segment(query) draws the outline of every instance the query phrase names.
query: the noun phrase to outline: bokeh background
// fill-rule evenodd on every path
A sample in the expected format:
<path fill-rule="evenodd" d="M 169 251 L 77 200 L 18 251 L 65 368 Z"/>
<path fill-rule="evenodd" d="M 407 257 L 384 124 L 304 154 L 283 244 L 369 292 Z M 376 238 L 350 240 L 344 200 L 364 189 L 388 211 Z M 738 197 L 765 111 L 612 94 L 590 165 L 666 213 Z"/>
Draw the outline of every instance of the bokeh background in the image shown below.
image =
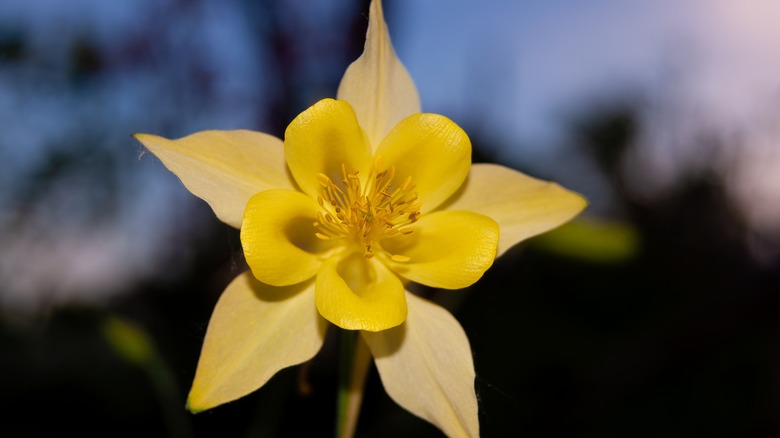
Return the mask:
<path fill-rule="evenodd" d="M 449 116 L 471 134 L 475 161 L 497 162 L 583 193 L 592 204 L 579 221 L 510 250 L 475 286 L 460 292 L 419 291 L 451 308 L 472 341 L 483 436 L 777 436 L 780 432 L 780 43 L 780 3 L 771 0 L 535 1 L 386 0 L 385 11 L 396 50 L 416 81 L 425 110 Z M 0 6 L 0 435 L 11 437 L 74 433 L 103 436 L 330 436 L 335 412 L 336 353 L 332 339 L 308 366 L 284 370 L 259 392 L 195 417 L 183 409 L 210 313 L 226 283 L 245 269 L 237 231 L 217 221 L 207 205 L 188 193 L 176 178 L 129 136 L 138 131 L 176 138 L 203 129 L 249 128 L 282 136 L 286 123 L 316 100 L 334 95 L 344 68 L 362 52 L 368 6 L 367 1 L 177 0 L 4 0 Z M 357 436 L 436 436 L 439 431 L 394 405 L 371 370 Z"/>

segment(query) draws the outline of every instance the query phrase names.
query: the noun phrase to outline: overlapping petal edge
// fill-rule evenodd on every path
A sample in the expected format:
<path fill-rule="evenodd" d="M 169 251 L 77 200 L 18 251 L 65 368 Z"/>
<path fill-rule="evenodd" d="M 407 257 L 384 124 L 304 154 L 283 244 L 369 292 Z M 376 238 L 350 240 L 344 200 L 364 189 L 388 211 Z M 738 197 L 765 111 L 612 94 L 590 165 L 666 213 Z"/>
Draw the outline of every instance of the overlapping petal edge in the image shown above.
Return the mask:
<path fill-rule="evenodd" d="M 174 141 L 143 133 L 135 137 L 160 159 L 192 193 L 206 201 L 221 220 L 237 228 L 253 230 L 251 239 L 263 240 L 276 246 L 254 245 L 246 255 L 254 275 L 242 274 L 227 287 L 213 313 L 187 405 L 194 413 L 234 400 L 259 388 L 280 369 L 311 359 L 322 345 L 326 324 L 322 316 L 324 306 L 318 303 L 314 276 L 333 274 L 337 260 L 327 257 L 333 248 L 300 231 L 316 212 L 314 171 L 333 174 L 333 163 L 348 163 L 356 168 L 366 168 L 377 151 L 395 161 L 399 167 L 417 161 L 393 157 L 405 155 L 401 147 L 394 150 L 382 142 L 387 138 L 410 139 L 411 127 L 441 123 L 441 116 L 420 114 L 419 97 L 410 76 L 396 57 L 387 33 L 379 0 L 372 2 L 364 54 L 347 69 L 338 91 L 338 100 L 319 103 L 334 111 L 325 113 L 338 121 L 321 126 L 350 127 L 339 134 L 352 147 L 320 156 L 320 162 L 307 171 L 317 147 L 292 150 L 274 136 L 250 131 L 204 131 Z M 519 242 L 569 221 L 587 205 L 582 197 L 555 184 L 538 180 L 501 166 L 479 164 L 460 170 L 448 170 L 445 187 L 438 192 L 435 178 L 430 184 L 428 208 L 421 220 L 439 223 L 407 242 L 387 242 L 385 250 L 392 252 L 407 248 L 421 263 L 400 263 L 387 260 L 373 269 L 388 268 L 407 279 L 443 288 L 458 288 L 475 282 L 494 259 Z M 384 323 L 398 327 L 362 335 L 374 355 L 385 389 L 399 404 L 453 436 L 474 436 L 479 434 L 473 367 L 467 338 L 455 319 L 444 310 L 407 292 L 397 293 L 408 307 L 408 316 Z M 459 279 L 456 270 L 446 271 L 452 260 L 436 259 L 436 252 L 426 252 L 425 239 L 441 242 L 441 235 L 464 234 L 456 228 L 460 216 L 496 225 L 491 238 L 491 225 L 484 225 L 481 239 L 494 240 L 493 249 L 475 251 L 483 260 L 471 276 Z M 275 262 L 288 268 L 266 273 L 261 264 L 271 259 L 262 252 L 283 248 Z M 274 202 L 274 214 L 246 215 L 249 210 L 265 207 Z M 404 171 L 426 178 L 414 165 Z M 285 232 L 271 237 L 273 225 Z M 451 363 L 448 357 L 458 357 L 455 367 Z M 432 263 L 434 268 L 417 266 Z"/>

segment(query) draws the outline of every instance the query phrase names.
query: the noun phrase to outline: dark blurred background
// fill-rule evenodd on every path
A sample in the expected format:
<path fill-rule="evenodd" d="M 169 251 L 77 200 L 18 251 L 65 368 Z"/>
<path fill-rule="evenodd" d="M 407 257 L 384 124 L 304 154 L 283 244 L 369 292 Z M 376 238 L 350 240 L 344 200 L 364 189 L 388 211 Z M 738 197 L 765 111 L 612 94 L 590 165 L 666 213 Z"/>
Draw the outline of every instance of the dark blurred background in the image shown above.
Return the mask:
<path fill-rule="evenodd" d="M 448 115 L 471 135 L 477 161 L 499 162 L 538 177 L 555 180 L 587 196 L 592 206 L 578 221 L 512 249 L 475 286 L 460 292 L 420 291 L 449 307 L 466 329 L 474 352 L 483 436 L 777 436 L 780 432 L 780 49 L 780 4 L 772 1 L 596 1 L 584 3 L 497 0 L 492 2 L 387 0 L 384 8 L 396 50 L 418 84 L 424 110 Z M 259 392 L 194 417 L 183 408 L 211 311 L 226 283 L 245 269 L 237 231 L 217 221 L 207 205 L 188 193 L 173 175 L 129 136 L 138 131 L 176 138 L 203 129 L 250 128 L 281 136 L 289 120 L 320 98 L 333 96 L 344 69 L 362 52 L 368 6 L 367 1 L 139 0 L 9 0 L 0 3 L 0 422 L 0 436 L 39 436 L 69 432 L 103 436 L 330 436 L 335 414 L 336 355 L 331 341 L 306 369 L 312 392 L 300 392 L 300 368 L 284 369 Z M 400 409 L 385 395 L 375 371 L 371 371 L 357 436 L 436 436 L 438 430 Z"/>

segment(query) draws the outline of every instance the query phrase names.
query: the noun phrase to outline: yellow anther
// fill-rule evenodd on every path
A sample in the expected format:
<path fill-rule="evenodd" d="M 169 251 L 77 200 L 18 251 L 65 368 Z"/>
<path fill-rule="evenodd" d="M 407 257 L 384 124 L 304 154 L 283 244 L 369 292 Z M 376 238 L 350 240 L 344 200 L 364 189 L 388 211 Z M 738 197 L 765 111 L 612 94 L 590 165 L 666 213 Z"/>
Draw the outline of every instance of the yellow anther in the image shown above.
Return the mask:
<path fill-rule="evenodd" d="M 411 176 L 407 176 L 407 177 L 401 187 L 402 192 L 403 191 L 407 191 L 411 190 L 412 186 L 411 181 Z"/>
<path fill-rule="evenodd" d="M 382 155 L 377 155 L 377 156 L 374 161 L 374 165 L 375 169 L 383 168 L 384 166 L 384 160 Z"/>
<path fill-rule="evenodd" d="M 374 256 L 372 245 L 381 239 L 393 236 L 399 233 L 409 234 L 414 231 L 406 226 L 417 221 L 420 215 L 417 193 L 412 191 L 415 187 L 410 176 L 406 177 L 401 185 L 395 185 L 393 180 L 396 174 L 395 166 L 385 168 L 382 157 L 376 157 L 367 178 L 362 183 L 357 170 L 348 172 L 345 164 L 341 165 L 341 180 L 336 184 L 324 173 L 317 174 L 317 180 L 323 187 L 321 195 L 316 199 L 321 208 L 314 226 L 317 230 L 315 235 L 322 240 L 334 240 L 345 239 L 361 246 L 365 257 L 370 258 Z M 391 259 L 400 262 L 408 261 L 408 256 L 390 255 Z"/>

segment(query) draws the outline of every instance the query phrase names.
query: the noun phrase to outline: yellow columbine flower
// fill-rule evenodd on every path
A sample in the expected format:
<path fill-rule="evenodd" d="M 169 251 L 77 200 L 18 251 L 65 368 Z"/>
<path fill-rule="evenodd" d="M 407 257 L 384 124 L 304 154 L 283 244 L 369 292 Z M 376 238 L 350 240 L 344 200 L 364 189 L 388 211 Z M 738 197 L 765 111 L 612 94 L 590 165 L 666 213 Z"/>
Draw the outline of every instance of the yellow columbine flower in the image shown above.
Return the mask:
<path fill-rule="evenodd" d="M 580 212 L 587 203 L 577 194 L 498 165 L 470 165 L 471 147 L 467 134 L 445 116 L 421 113 L 417 91 L 408 73 L 396 57 L 385 26 L 380 0 L 372 2 L 364 54 L 348 68 L 338 89 L 338 100 L 326 99 L 316 103 L 290 122 L 283 141 L 269 135 L 250 131 L 204 131 L 174 141 L 143 133 L 135 136 L 177 176 L 192 193 L 207 201 L 221 220 L 241 230 L 241 241 L 250 271 L 237 277 L 222 294 L 210 321 L 187 407 L 197 412 L 237 399 L 261 387 L 280 369 L 310 360 L 322 346 L 328 321 L 344 329 L 359 330 L 373 356 L 385 389 L 397 403 L 453 436 L 475 436 L 479 433 L 472 358 L 467 338 L 457 321 L 446 310 L 405 290 L 407 280 L 445 289 L 465 288 L 480 278 L 496 257 L 521 240 L 556 227 Z"/>

